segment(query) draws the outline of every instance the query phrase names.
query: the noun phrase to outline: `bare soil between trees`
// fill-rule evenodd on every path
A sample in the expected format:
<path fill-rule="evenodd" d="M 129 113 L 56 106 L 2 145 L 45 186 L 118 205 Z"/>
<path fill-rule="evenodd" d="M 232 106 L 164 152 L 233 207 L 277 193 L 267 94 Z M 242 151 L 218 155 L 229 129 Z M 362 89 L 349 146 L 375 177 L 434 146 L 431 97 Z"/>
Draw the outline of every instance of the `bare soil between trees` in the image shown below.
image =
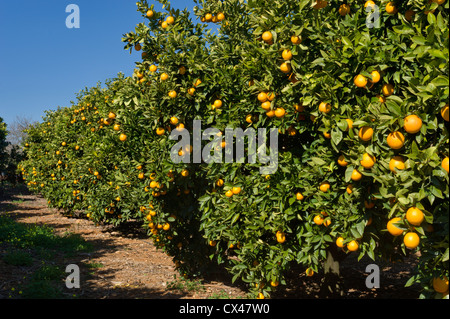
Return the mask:
<path fill-rule="evenodd" d="M 231 277 L 223 270 L 219 268 L 198 281 L 181 281 L 170 257 L 153 245 L 152 241 L 136 223 L 126 224 L 120 227 L 113 227 L 109 225 L 97 225 L 90 220 L 65 217 L 55 209 L 48 208 L 46 200 L 38 195 L 31 194 L 23 187 L 17 187 L 12 189 L 8 189 L 0 199 L 0 214 L 6 213 L 20 223 L 52 226 L 56 234 L 78 234 L 93 247 L 87 252 L 82 252 L 69 256 L 55 256 L 54 262 L 60 265 L 77 264 L 80 268 L 80 288 L 66 289 L 66 294 L 71 297 L 85 299 L 188 299 L 247 298 L 246 286 L 240 283 L 231 283 Z M 417 262 L 417 256 L 410 256 L 402 262 L 381 264 L 377 262 L 380 269 L 380 288 L 366 288 L 366 279 L 369 274 L 366 270 L 367 265 L 375 262 L 364 258 L 358 263 L 356 255 L 350 255 L 341 265 L 341 274 L 344 284 L 345 298 L 352 299 L 415 299 L 419 297 L 418 287 L 403 287 L 411 275 Z M 272 294 L 272 299 L 318 299 L 322 277 L 320 273 L 308 278 L 300 269 L 294 269 L 287 275 L 287 285 L 279 286 L 278 291 Z M 2 254 L 5 250 L 4 244 L 0 244 L 0 299 L 13 298 L 21 298 L 16 294 L 11 294 L 11 290 L 15 290 L 32 270 L 33 266 L 16 266 L 6 263 L 2 258 Z M 65 287 L 65 282 L 60 283 Z"/>

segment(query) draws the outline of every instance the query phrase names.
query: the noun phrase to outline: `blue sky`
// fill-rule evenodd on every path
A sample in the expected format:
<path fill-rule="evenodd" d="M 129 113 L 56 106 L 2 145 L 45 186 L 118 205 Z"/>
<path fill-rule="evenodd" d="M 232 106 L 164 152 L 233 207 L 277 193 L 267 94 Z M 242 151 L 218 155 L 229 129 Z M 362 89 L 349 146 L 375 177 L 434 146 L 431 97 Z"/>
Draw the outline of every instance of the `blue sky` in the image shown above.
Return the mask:
<path fill-rule="evenodd" d="M 7 124 L 12 123 L 18 116 L 27 117 L 34 121 L 40 121 L 46 110 L 53 110 L 60 106 L 70 106 L 70 101 L 76 101 L 75 94 L 86 87 L 95 86 L 99 81 L 103 83 L 106 79 L 113 78 L 121 71 L 128 76 L 132 74 L 135 64 L 140 58 L 140 53 L 126 51 L 121 40 L 122 35 L 133 30 L 143 19 L 137 11 L 136 0 L 26 0 L 22 1 L 0 0 L 0 115 Z M 68 29 L 65 24 L 68 14 L 65 9 L 68 4 L 77 4 L 80 10 L 80 29 Z M 195 4 L 192 0 L 171 0 L 172 7 L 179 9 L 189 8 L 191 12 Z M 156 9 L 161 10 L 161 5 L 156 1 L 148 0 L 149 5 L 154 3 Z"/>

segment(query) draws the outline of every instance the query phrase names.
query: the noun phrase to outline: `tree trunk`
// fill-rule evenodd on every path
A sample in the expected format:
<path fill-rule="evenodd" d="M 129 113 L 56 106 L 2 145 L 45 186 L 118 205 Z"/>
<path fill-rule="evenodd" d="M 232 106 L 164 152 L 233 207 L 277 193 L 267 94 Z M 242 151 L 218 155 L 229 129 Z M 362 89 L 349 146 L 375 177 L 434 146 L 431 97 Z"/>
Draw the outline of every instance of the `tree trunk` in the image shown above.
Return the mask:
<path fill-rule="evenodd" d="M 340 298 L 344 297 L 345 293 L 342 277 L 340 275 L 340 262 L 345 259 L 346 255 L 343 251 L 337 249 L 335 246 L 331 245 L 327 251 L 327 258 L 323 266 L 325 274 L 324 276 L 319 294 L 320 298 Z"/>

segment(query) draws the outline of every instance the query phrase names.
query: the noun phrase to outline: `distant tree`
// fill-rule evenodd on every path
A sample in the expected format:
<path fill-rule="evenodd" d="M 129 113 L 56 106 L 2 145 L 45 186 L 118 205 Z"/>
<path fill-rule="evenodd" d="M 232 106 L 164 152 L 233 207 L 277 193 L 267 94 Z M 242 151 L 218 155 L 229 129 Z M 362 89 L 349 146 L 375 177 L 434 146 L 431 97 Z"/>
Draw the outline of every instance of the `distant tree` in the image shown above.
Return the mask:
<path fill-rule="evenodd" d="M 23 142 L 27 135 L 25 130 L 30 127 L 29 126 L 33 124 L 31 118 L 24 116 L 16 116 L 16 118 L 8 127 L 8 134 L 7 138 L 8 142 L 9 142 L 14 145 L 19 145 Z"/>

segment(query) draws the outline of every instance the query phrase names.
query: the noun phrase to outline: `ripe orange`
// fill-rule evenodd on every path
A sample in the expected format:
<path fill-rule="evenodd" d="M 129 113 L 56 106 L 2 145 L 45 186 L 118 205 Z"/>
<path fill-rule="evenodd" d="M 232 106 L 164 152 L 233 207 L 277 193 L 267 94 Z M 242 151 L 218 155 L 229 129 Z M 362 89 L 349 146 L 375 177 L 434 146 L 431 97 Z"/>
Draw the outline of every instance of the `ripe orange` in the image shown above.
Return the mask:
<path fill-rule="evenodd" d="M 444 276 L 443 278 L 439 278 L 437 277 L 433 278 L 432 283 L 434 290 L 439 293 L 444 293 L 448 292 L 449 288 L 449 282 L 448 278 Z"/>
<path fill-rule="evenodd" d="M 262 294 L 264 293 L 259 292 L 257 298 L 258 299 L 265 299 L 264 295 Z"/>
<path fill-rule="evenodd" d="M 195 87 L 199 86 L 199 85 L 203 82 L 199 79 L 198 78 L 194 84 Z"/>
<path fill-rule="evenodd" d="M 324 8 L 328 5 L 328 1 L 324 0 L 317 0 L 317 1 L 313 8 L 318 10 Z"/>
<path fill-rule="evenodd" d="M 167 73 L 162 73 L 160 77 L 161 80 L 163 81 L 167 80 L 169 76 L 168 75 Z"/>
<path fill-rule="evenodd" d="M 217 19 L 218 21 L 222 21 L 226 18 L 225 17 L 224 13 L 220 12 L 217 14 Z"/>
<path fill-rule="evenodd" d="M 220 180 L 217 180 L 216 184 L 218 187 L 222 187 L 224 185 L 224 181 L 222 179 L 218 179 Z"/>
<path fill-rule="evenodd" d="M 179 121 L 177 117 L 173 116 L 175 117 L 171 117 L 170 119 L 170 123 L 173 125 L 177 125 Z"/>
<path fill-rule="evenodd" d="M 149 18 L 153 17 L 154 13 L 152 10 L 148 10 L 146 14 L 147 17 Z"/>
<path fill-rule="evenodd" d="M 385 96 L 389 96 L 393 94 L 394 92 L 394 88 L 392 84 L 383 84 L 382 88 L 382 92 L 384 95 Z"/>
<path fill-rule="evenodd" d="M 120 134 L 120 135 L 119 137 L 120 141 L 124 142 L 122 141 L 126 141 L 127 137 L 125 134 Z"/>
<path fill-rule="evenodd" d="M 364 141 L 370 141 L 373 135 L 373 131 L 374 132 L 372 128 L 367 126 L 363 126 L 365 127 L 360 128 L 358 135 L 360 139 Z"/>
<path fill-rule="evenodd" d="M 447 103 L 441 110 L 441 115 L 444 120 L 448 122 L 449 120 L 449 106 Z"/>
<path fill-rule="evenodd" d="M 315 224 L 320 225 L 322 225 L 324 221 L 322 216 L 320 215 L 316 215 L 313 220 Z"/>
<path fill-rule="evenodd" d="M 214 107 L 217 108 L 221 108 L 223 104 L 221 100 L 219 99 L 218 99 L 214 101 Z"/>
<path fill-rule="evenodd" d="M 285 241 L 285 236 L 284 232 L 278 231 L 277 230 L 276 236 L 277 242 L 280 243 L 284 243 Z"/>
<path fill-rule="evenodd" d="M 113 120 L 114 119 L 116 118 L 116 114 L 114 112 L 110 112 L 108 115 L 108 118 Z"/>
<path fill-rule="evenodd" d="M 336 245 L 341 248 L 345 247 L 344 246 L 344 238 L 342 237 L 338 237 L 336 240 Z"/>
<path fill-rule="evenodd" d="M 225 196 L 230 197 L 234 196 L 233 195 L 233 194 L 232 190 L 228 190 L 227 192 L 226 190 Z"/>
<path fill-rule="evenodd" d="M 331 105 L 329 103 L 321 102 L 319 105 L 319 111 L 325 113 L 329 113 L 331 110 Z"/>
<path fill-rule="evenodd" d="M 376 161 L 376 160 L 375 156 L 371 155 L 367 153 L 366 152 L 363 156 L 362 161 L 361 159 L 360 163 L 364 168 L 369 169 L 373 167 Z"/>
<path fill-rule="evenodd" d="M 359 245 L 357 241 L 354 240 L 350 241 L 347 245 L 347 249 L 352 252 L 357 251 L 359 247 Z"/>
<path fill-rule="evenodd" d="M 373 8 L 375 5 L 375 3 L 371 0 L 369 0 L 365 2 L 364 6 L 365 8 L 369 6 Z"/>
<path fill-rule="evenodd" d="M 346 131 L 351 130 L 353 127 L 353 121 L 351 119 L 347 119 L 345 120 L 347 123 L 347 127 Z"/>
<path fill-rule="evenodd" d="M 395 14 L 397 11 L 397 9 L 394 2 L 389 2 L 387 3 L 385 8 L 387 13 L 391 15 Z"/>
<path fill-rule="evenodd" d="M 367 78 L 360 74 L 358 74 L 358 75 L 354 77 L 354 84 L 358 87 L 365 87 L 367 84 Z"/>
<path fill-rule="evenodd" d="M 216 241 L 212 240 L 211 240 L 210 239 L 209 244 L 211 247 L 217 246 L 215 245 L 217 244 Z"/>
<path fill-rule="evenodd" d="M 267 43 L 271 42 L 273 38 L 273 36 L 271 32 L 269 31 L 265 31 L 262 35 L 262 39 Z"/>
<path fill-rule="evenodd" d="M 168 94 L 170 98 L 176 98 L 177 94 L 177 92 L 173 90 L 170 90 Z"/>
<path fill-rule="evenodd" d="M 401 156 L 395 156 L 390 160 L 389 165 L 389 167 L 392 172 L 396 173 L 396 169 L 401 170 L 405 169 L 405 161 L 403 157 Z"/>
<path fill-rule="evenodd" d="M 402 220 L 401 219 L 400 217 L 394 217 L 396 218 L 392 218 L 387 224 L 387 229 L 390 234 L 394 236 L 400 236 L 403 232 L 403 230 L 397 227 L 395 224 Z"/>
<path fill-rule="evenodd" d="M 422 211 L 416 207 L 411 207 L 407 210 L 406 214 L 406 218 L 411 225 L 418 226 L 422 223 L 424 219 L 424 215 Z"/>
<path fill-rule="evenodd" d="M 420 242 L 420 239 L 418 235 L 414 232 L 410 232 L 406 233 L 403 239 L 403 241 L 405 245 L 408 249 L 413 249 L 417 248 Z"/>
<path fill-rule="evenodd" d="M 354 184 L 348 184 L 346 188 L 346 191 L 348 194 L 352 194 L 354 186 L 352 185 Z"/>
<path fill-rule="evenodd" d="M 349 164 L 345 159 L 344 155 L 340 155 L 337 161 L 340 166 L 345 167 Z"/>
<path fill-rule="evenodd" d="M 390 133 L 387 138 L 387 143 L 391 148 L 396 150 L 402 148 L 404 144 L 405 140 L 404 136 L 401 132 L 397 131 Z"/>
<path fill-rule="evenodd" d="M 239 187 L 233 187 L 232 189 L 232 193 L 236 195 L 240 193 L 241 192 L 241 188 Z"/>
<path fill-rule="evenodd" d="M 164 128 L 160 127 L 159 126 L 156 130 L 156 134 L 159 135 L 163 135 L 165 131 Z"/>
<path fill-rule="evenodd" d="M 289 73 L 291 70 L 292 69 L 290 64 L 289 64 L 285 62 L 281 64 L 280 69 L 283 73 Z"/>
<path fill-rule="evenodd" d="M 293 35 L 292 37 L 291 35 L 291 40 L 292 44 L 301 44 L 302 40 L 301 36 Z"/>
<path fill-rule="evenodd" d="M 404 123 L 404 127 L 405 131 L 411 134 L 415 134 L 415 133 L 419 132 L 422 126 L 422 122 L 421 118 L 416 115 L 413 114 L 406 117 L 405 116 Z"/>
<path fill-rule="evenodd" d="M 442 168 L 448 173 L 449 173 L 449 157 L 447 157 L 443 159 L 441 165 Z"/>
<path fill-rule="evenodd" d="M 323 192 L 327 192 L 330 188 L 330 184 L 327 182 L 323 182 L 319 187 L 319 189 Z"/>
<path fill-rule="evenodd" d="M 262 103 L 267 101 L 268 100 L 267 93 L 263 92 L 260 92 L 258 95 L 258 101 L 260 101 Z"/>
<path fill-rule="evenodd" d="M 277 108 L 275 111 L 275 116 L 279 118 L 284 117 L 284 116 L 286 112 L 284 108 L 280 107 L 281 108 Z"/>
<path fill-rule="evenodd" d="M 292 52 L 290 51 L 292 50 L 286 49 L 282 52 L 282 56 L 284 60 L 291 60 L 293 56 Z"/>
<path fill-rule="evenodd" d="M 195 88 L 189 88 L 188 90 L 188 94 L 192 96 L 193 96 L 195 92 Z"/>
<path fill-rule="evenodd" d="M 189 175 L 189 171 L 187 169 L 183 169 L 185 170 L 182 170 L 181 174 L 183 177 L 187 177 Z"/>
<path fill-rule="evenodd" d="M 167 21 L 163 21 L 161 24 L 161 26 L 164 30 L 165 29 L 169 26 L 168 25 Z"/>
<path fill-rule="evenodd" d="M 350 11 L 350 6 L 346 4 L 342 4 L 339 8 L 339 10 L 338 11 L 341 16 L 343 16 L 347 15 Z"/>
<path fill-rule="evenodd" d="M 266 101 L 262 103 L 261 106 L 263 109 L 267 111 L 271 109 L 271 103 L 270 101 Z"/>
<path fill-rule="evenodd" d="M 174 22 L 174 17 L 170 16 L 169 15 L 166 19 L 166 22 L 169 24 L 173 24 Z"/>
<path fill-rule="evenodd" d="M 361 180 L 362 176 L 362 174 L 356 169 L 354 169 L 351 175 L 351 179 L 354 181 L 358 181 Z"/>
<path fill-rule="evenodd" d="M 376 83 L 380 81 L 381 77 L 381 74 L 376 70 L 375 70 L 371 72 L 372 79 L 371 81 L 372 83 Z"/>
<path fill-rule="evenodd" d="M 266 115 L 270 118 L 271 118 L 275 116 L 275 112 L 273 110 L 268 110 L 270 111 L 266 112 Z"/>
<path fill-rule="evenodd" d="M 301 201 L 302 199 L 303 201 L 304 197 L 302 193 L 298 192 L 296 194 L 296 199 Z"/>

